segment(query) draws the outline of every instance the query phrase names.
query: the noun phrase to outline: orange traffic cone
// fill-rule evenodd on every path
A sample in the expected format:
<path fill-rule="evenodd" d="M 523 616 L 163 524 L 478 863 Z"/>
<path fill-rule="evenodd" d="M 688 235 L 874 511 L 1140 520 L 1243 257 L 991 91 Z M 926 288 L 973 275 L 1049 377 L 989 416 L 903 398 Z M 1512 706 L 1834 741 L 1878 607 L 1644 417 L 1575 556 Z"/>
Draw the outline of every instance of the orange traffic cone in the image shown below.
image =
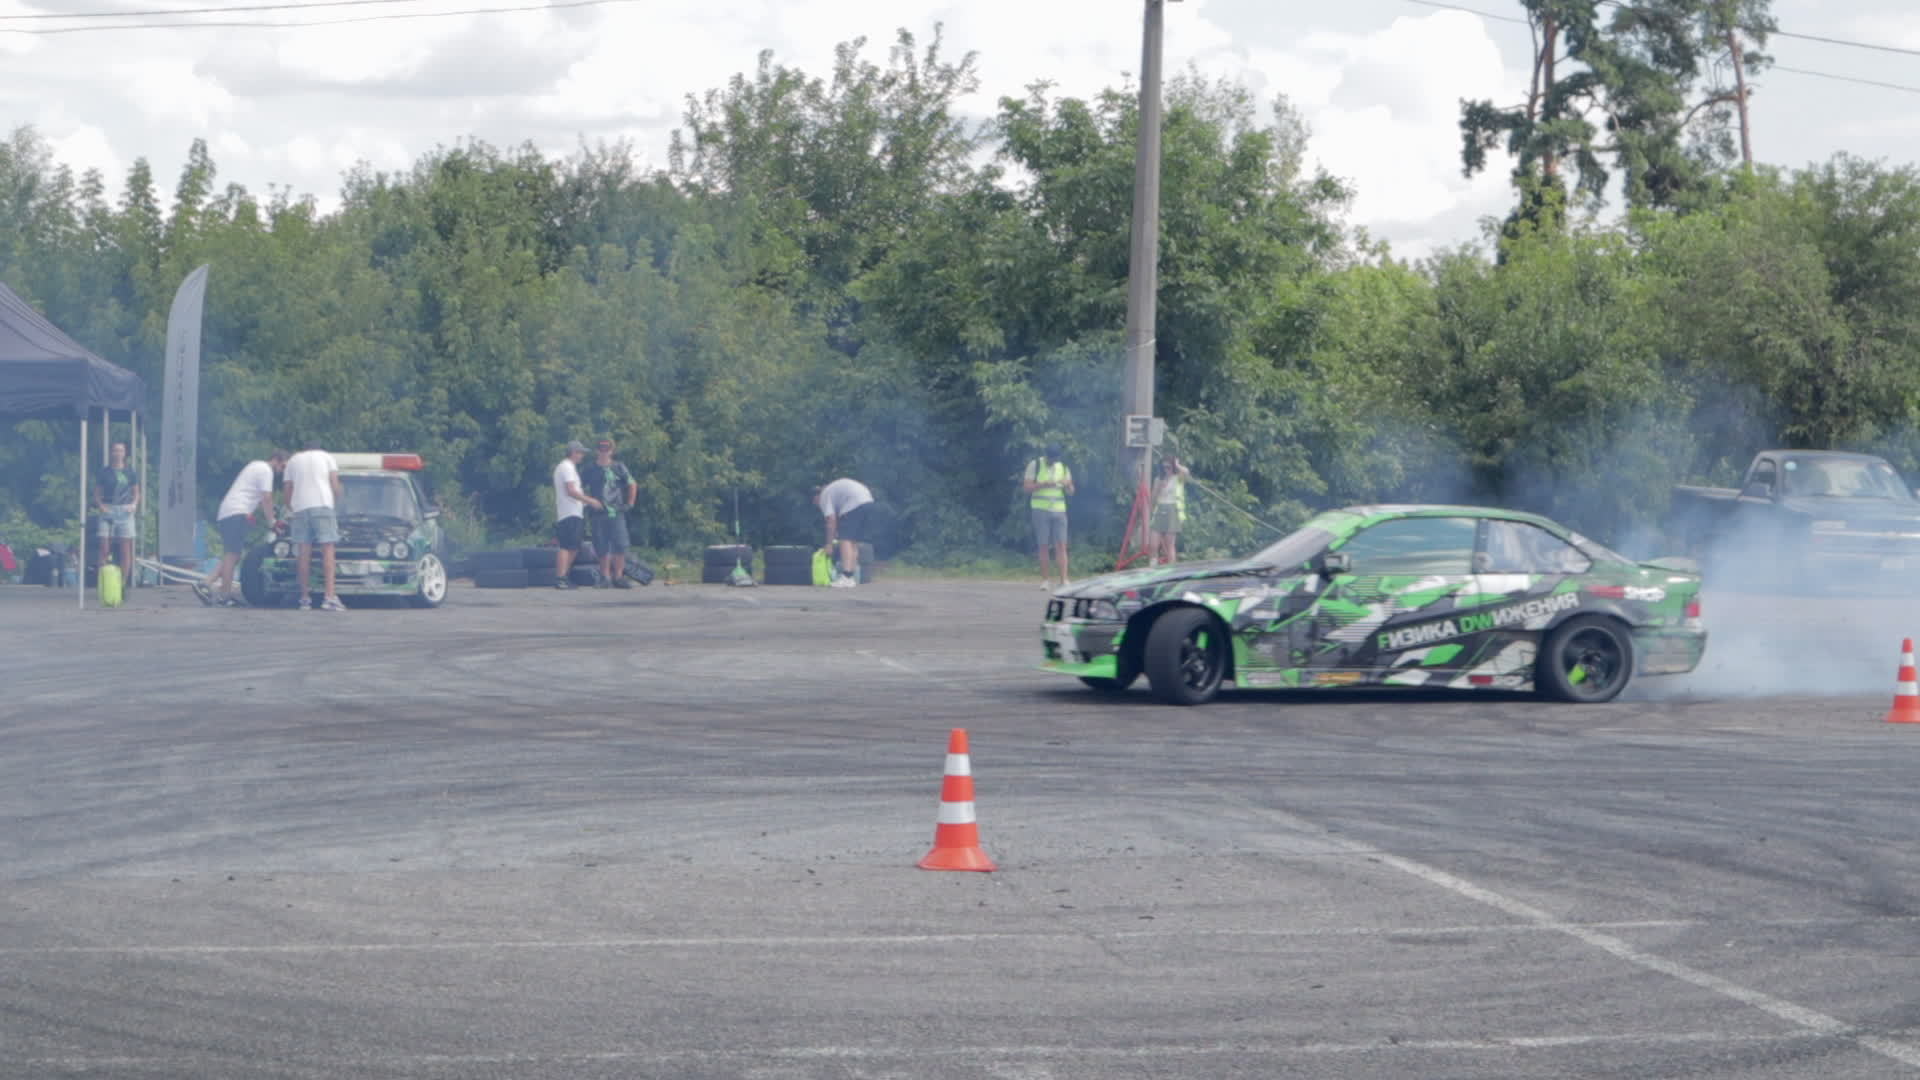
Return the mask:
<path fill-rule="evenodd" d="M 966 729 L 956 728 L 951 731 L 933 849 L 916 865 L 927 870 L 992 871 L 997 868 L 980 847 L 975 814 L 973 788 Z"/>
<path fill-rule="evenodd" d="M 1886 718 L 1887 723 L 1920 723 L 1920 676 L 1916 672 L 1913 639 L 1903 639 L 1901 665 L 1898 672 L 1896 690 L 1892 706 Z"/>

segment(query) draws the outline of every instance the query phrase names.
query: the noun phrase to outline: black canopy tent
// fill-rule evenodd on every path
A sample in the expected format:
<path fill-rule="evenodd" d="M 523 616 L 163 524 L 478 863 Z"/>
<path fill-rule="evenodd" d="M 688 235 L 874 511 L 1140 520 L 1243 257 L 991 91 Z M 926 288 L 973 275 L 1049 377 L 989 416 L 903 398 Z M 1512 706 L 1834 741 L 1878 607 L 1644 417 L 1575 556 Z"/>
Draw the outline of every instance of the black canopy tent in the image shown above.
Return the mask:
<path fill-rule="evenodd" d="M 86 548 L 88 423 L 97 412 L 108 425 L 117 417 L 131 422 L 139 475 L 145 476 L 144 444 L 138 437 L 139 414 L 144 410 L 145 384 L 139 376 L 106 361 L 71 339 L 5 285 L 0 283 L 0 419 L 76 419 L 80 420 L 79 503 L 82 524 L 81 549 L 83 563 Z M 85 572 L 78 575 L 79 604 L 84 608 Z"/>

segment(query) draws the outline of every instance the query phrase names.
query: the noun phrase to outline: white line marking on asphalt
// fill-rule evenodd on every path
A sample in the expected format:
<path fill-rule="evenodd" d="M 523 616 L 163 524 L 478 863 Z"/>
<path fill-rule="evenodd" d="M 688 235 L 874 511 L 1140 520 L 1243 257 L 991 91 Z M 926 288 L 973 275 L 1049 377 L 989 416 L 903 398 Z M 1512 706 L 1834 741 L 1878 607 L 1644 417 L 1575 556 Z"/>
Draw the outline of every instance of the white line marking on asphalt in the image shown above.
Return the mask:
<path fill-rule="evenodd" d="M 1554 1050 L 1595 1046 L 1703 1046 L 1800 1042 L 1830 1038 L 1815 1033 L 1737 1034 L 1714 1032 L 1637 1032 L 1614 1034 L 1576 1034 L 1445 1039 L 1406 1039 L 1345 1042 L 1290 1042 L 1271 1039 L 1189 1045 L 1105 1046 L 1081 1045 L 1006 1045 L 929 1047 L 839 1046 L 617 1050 L 597 1052 L 429 1054 L 425 1053 L 343 1057 L 285 1057 L 275 1063 L 288 1068 L 324 1066 L 339 1068 L 532 1065 L 537 1064 L 669 1063 L 678 1061 L 773 1060 L 785 1062 L 959 1058 L 1136 1060 L 1241 1055 L 1266 1057 L 1359 1054 Z M 201 1062 L 201 1058 L 190 1056 L 71 1056 L 28 1058 L 16 1063 L 40 1069 L 166 1068 Z"/>
<path fill-rule="evenodd" d="M 877 654 L 873 650 L 861 649 L 855 650 L 856 654 L 872 659 L 886 666 L 910 675 L 923 676 L 923 673 L 917 671 L 888 657 Z"/>
<path fill-rule="evenodd" d="M 1693 967 L 1645 951 L 1620 938 L 1580 924 L 1560 922 L 1542 910 L 1432 866 L 1372 846 L 1348 840 L 1307 819 L 1274 808 L 1263 806 L 1234 792 L 1198 784 L 1216 795 L 1297 831 L 1318 835 L 1326 842 L 1342 846 L 1430 884 L 1499 910 L 1543 929 L 1552 929 L 1630 964 L 1668 976 L 1728 998 L 1822 1036 L 1845 1039 L 1882 1056 L 1920 1069 L 1920 1047 L 1865 1033 L 1842 1020 Z"/>

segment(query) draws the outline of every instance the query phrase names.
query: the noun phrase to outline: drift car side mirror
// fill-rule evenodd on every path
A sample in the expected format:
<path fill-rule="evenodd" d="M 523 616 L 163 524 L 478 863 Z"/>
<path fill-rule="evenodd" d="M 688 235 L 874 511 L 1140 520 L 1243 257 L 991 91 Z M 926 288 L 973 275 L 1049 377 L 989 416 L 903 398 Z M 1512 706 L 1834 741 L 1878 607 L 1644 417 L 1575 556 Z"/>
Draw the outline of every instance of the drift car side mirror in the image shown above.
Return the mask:
<path fill-rule="evenodd" d="M 1772 487 L 1764 482 L 1755 482 L 1748 485 L 1742 494 L 1747 497 L 1768 498 L 1772 496 Z"/>
<path fill-rule="evenodd" d="M 1342 574 L 1351 573 L 1352 563 L 1350 554 L 1343 552 L 1330 552 L 1322 556 L 1320 563 L 1320 576 L 1329 578 Z"/>

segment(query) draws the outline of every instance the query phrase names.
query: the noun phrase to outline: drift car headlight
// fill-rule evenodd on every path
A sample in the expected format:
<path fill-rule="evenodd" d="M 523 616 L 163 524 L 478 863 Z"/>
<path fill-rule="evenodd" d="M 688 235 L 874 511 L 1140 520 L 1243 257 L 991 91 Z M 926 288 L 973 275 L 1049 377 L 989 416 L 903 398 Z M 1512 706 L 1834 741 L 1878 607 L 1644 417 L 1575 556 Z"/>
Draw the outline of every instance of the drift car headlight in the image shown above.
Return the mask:
<path fill-rule="evenodd" d="M 293 550 L 293 546 L 291 542 L 287 540 L 280 540 L 273 544 L 271 551 L 274 556 L 278 558 L 286 558 L 291 556 Z"/>
<path fill-rule="evenodd" d="M 388 541 L 382 540 L 375 545 L 375 553 L 377 557 L 384 559 L 390 558 L 397 554 L 395 550 L 395 545 Z"/>
<path fill-rule="evenodd" d="M 1087 618 L 1094 620 L 1115 621 L 1121 621 L 1124 617 L 1116 604 L 1111 600 L 1102 599 L 1093 601 L 1088 607 Z"/>

